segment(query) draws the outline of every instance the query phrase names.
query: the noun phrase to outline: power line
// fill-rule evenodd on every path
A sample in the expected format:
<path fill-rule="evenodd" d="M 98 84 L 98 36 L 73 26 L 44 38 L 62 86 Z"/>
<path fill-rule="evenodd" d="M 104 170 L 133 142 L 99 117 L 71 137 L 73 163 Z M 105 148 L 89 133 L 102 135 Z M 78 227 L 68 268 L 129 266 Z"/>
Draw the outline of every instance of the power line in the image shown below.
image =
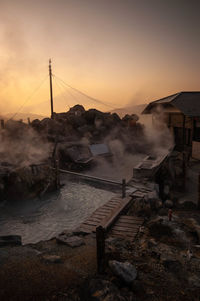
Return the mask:
<path fill-rule="evenodd" d="M 55 77 L 68 87 L 82 95 L 96 102 L 104 105 L 109 107 L 113 109 L 117 109 L 116 108 L 109 104 L 104 102 L 92 97 L 81 91 L 73 87 L 65 82 L 60 78 L 54 75 Z"/>
<path fill-rule="evenodd" d="M 8 119 L 8 121 L 14 118 L 21 110 L 24 106 L 36 93 L 41 87 L 47 79 L 48 78 L 48 74 L 42 81 L 31 94 L 31 96 L 30 94 L 28 98 L 27 96 L 27 98 L 24 102 L 12 117 Z"/>
<path fill-rule="evenodd" d="M 79 102 L 77 98 L 67 89 L 66 88 L 62 82 L 61 81 L 59 82 L 57 82 L 57 79 L 54 75 L 55 81 L 57 84 L 59 83 L 62 87 L 64 90 L 63 94 L 64 92 L 66 95 L 66 91 L 75 101 L 75 105 L 76 104 Z"/>
<path fill-rule="evenodd" d="M 70 109 L 70 106 L 69 105 L 63 96 L 63 93 L 59 84 L 57 81 L 56 77 L 55 80 L 55 82 L 60 91 L 60 94 L 57 95 L 53 98 L 56 98 L 60 96 L 61 98 L 62 96 L 62 98 L 66 103 L 69 109 Z"/>

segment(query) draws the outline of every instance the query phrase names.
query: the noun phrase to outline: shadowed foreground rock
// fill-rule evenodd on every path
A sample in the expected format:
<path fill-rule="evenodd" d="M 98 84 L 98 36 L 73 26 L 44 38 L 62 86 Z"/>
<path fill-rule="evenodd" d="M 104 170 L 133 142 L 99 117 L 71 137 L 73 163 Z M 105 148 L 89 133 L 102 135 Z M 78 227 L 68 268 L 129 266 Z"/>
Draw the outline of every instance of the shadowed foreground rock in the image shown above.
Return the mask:
<path fill-rule="evenodd" d="M 114 261 L 109 261 L 109 266 L 114 274 L 120 278 L 123 281 L 127 284 L 130 284 L 136 279 L 137 275 L 137 271 L 135 267 L 131 264 L 128 262 L 124 262 L 124 263 L 113 260 Z"/>

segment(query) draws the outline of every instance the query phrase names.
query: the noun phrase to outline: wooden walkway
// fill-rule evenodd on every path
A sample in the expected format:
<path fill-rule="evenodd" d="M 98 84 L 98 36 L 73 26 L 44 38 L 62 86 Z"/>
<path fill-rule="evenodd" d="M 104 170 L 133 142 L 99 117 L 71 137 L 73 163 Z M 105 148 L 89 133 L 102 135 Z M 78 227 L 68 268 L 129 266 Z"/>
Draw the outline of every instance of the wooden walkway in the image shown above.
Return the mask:
<path fill-rule="evenodd" d="M 100 207 L 95 211 L 94 211 L 92 215 L 81 224 L 79 228 L 80 231 L 86 233 L 96 232 L 96 228 L 100 225 L 106 229 L 109 224 L 114 224 L 109 231 L 109 236 L 118 237 L 122 237 L 131 240 L 133 240 L 138 232 L 139 228 L 143 223 L 144 219 L 139 217 L 122 215 L 127 208 L 128 208 L 131 203 L 132 198 L 130 197 L 123 198 L 119 197 L 114 197 L 107 202 L 107 203 Z"/>
<path fill-rule="evenodd" d="M 133 216 L 121 215 L 112 228 L 109 234 L 109 236 L 116 237 L 120 237 L 125 238 L 132 241 L 133 240 L 134 240 L 140 228 L 144 222 L 144 219 L 136 216 Z"/>

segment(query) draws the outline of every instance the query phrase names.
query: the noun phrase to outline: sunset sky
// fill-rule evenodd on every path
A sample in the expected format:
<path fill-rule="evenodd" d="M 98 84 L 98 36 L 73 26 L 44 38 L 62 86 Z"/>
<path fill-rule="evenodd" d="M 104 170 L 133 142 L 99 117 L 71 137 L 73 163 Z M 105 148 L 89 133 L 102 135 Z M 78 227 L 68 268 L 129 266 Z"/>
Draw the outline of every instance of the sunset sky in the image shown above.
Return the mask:
<path fill-rule="evenodd" d="M 48 59 L 52 58 L 53 73 L 70 85 L 106 103 L 115 108 L 143 103 L 181 91 L 194 90 L 200 90 L 200 0 L 74 0 L 0 0 L 0 113 L 15 112 L 25 103 L 22 111 L 46 114 L 50 113 L 49 105 L 48 72 Z M 86 108 L 93 107 L 103 110 L 109 110 L 109 107 L 94 102 L 69 89 L 65 91 L 63 83 L 54 80 L 55 111 L 62 111 L 78 102 L 84 104 Z M 27 100 L 44 79 L 46 80 L 39 90 L 31 98 Z"/>

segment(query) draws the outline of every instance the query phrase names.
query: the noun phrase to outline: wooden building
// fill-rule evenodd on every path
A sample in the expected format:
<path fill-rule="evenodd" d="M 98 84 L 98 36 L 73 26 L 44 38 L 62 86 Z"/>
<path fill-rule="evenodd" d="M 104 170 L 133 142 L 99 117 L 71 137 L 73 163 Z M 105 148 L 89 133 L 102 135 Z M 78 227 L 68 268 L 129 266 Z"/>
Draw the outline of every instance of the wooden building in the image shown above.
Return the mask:
<path fill-rule="evenodd" d="M 188 151 L 195 159 L 200 159 L 200 91 L 190 92 L 180 92 L 163 98 L 149 103 L 142 113 L 143 114 L 153 114 L 154 117 L 160 115 L 174 135 L 175 144 L 175 148 L 180 151 Z"/>

